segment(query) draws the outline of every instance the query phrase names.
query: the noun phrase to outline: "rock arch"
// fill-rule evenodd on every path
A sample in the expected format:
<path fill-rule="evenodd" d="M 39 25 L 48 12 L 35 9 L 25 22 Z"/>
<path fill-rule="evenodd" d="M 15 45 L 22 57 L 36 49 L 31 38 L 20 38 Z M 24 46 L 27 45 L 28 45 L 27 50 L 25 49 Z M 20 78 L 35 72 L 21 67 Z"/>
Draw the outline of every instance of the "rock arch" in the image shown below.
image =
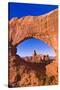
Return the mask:
<path fill-rule="evenodd" d="M 20 18 L 12 18 L 8 23 L 8 30 L 9 30 L 8 32 L 9 36 L 8 34 L 9 40 L 8 38 L 9 44 L 9 58 L 8 56 L 9 60 L 9 69 L 8 67 L 9 71 L 9 75 L 8 79 L 9 77 L 8 83 L 10 86 L 11 88 L 11 84 L 14 88 L 14 82 L 16 85 L 15 79 L 16 75 L 18 78 L 20 71 L 19 73 L 20 68 L 18 67 L 20 67 L 20 63 L 23 62 L 24 65 L 24 63 L 23 59 L 22 61 L 20 57 L 16 55 L 16 45 L 17 45 L 26 39 L 33 37 L 38 39 L 41 40 L 42 40 L 51 46 L 52 46 L 56 53 L 57 56 L 58 46 L 58 10 L 56 9 L 46 14 L 39 16 L 27 16 Z M 44 70 L 47 70 L 45 71 L 48 76 L 54 76 L 57 80 L 58 78 L 58 68 L 57 57 L 56 59 L 52 64 L 48 64 L 45 68 Z M 25 66 L 29 66 L 28 64 Z M 33 65 L 32 65 L 33 67 L 35 66 Z M 59 80 L 55 81 L 58 82 L 58 81 Z M 12 66 L 13 65 L 14 65 L 16 66 Z M 43 65 L 42 68 L 43 70 Z M 15 69 L 13 68 L 15 67 Z M 43 71 L 42 69 L 41 71 Z M 40 65 L 39 66 L 40 68 Z"/>
<path fill-rule="evenodd" d="M 9 22 L 8 29 L 9 27 L 9 42 L 14 46 L 15 46 L 24 40 L 28 38 L 34 37 L 35 38 L 42 40 L 52 46 L 56 53 L 58 49 L 57 48 L 58 44 L 57 46 L 58 42 L 57 44 L 58 36 L 57 37 L 58 29 L 58 10 L 56 9 L 46 14 L 39 16 L 27 16 L 20 18 L 12 18 Z"/>

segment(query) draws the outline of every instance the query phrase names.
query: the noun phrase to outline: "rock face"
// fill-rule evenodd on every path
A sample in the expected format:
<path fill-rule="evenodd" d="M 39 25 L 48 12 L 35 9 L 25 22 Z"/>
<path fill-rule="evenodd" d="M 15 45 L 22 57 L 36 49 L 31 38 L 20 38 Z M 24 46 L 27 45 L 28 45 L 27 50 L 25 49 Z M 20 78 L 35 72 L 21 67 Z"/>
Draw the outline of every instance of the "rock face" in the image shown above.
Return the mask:
<path fill-rule="evenodd" d="M 42 55 L 37 55 L 36 53 L 36 56 L 27 57 L 21 58 L 20 56 L 16 55 L 16 48 L 11 46 L 10 45 L 9 52 L 9 82 L 8 83 L 9 87 L 19 87 L 23 86 L 21 87 L 26 86 L 36 86 L 47 85 L 51 85 L 52 84 L 53 85 L 58 83 L 57 80 L 57 76 L 53 74 L 52 74 L 49 76 L 49 75 L 51 72 L 49 74 L 47 74 L 47 71 L 46 66 L 54 63 L 52 62 L 55 60 L 49 60 L 49 57 L 47 55 L 43 56 L 43 57 L 42 59 Z M 13 50 L 13 53 L 11 53 L 11 50 Z M 50 66 L 49 68 L 51 68 Z M 52 72 L 53 73 L 53 70 Z"/>
<path fill-rule="evenodd" d="M 44 15 L 38 16 L 27 16 L 20 18 L 13 18 L 9 21 L 8 25 L 9 33 L 8 31 L 9 35 L 9 40 L 8 38 L 9 44 L 9 82 L 8 80 L 9 87 L 22 86 L 31 86 L 42 85 L 46 85 L 57 84 L 58 82 L 58 65 L 57 61 L 58 49 L 58 10 L 56 10 L 58 9 L 54 10 Z M 34 56 L 33 59 L 34 60 L 36 59 L 37 62 L 37 58 L 38 57 L 38 59 L 39 57 L 37 65 L 36 63 L 27 62 L 27 59 L 25 59 L 26 61 L 17 55 L 16 54 L 16 46 L 20 43 L 29 38 L 33 38 L 32 37 L 36 38 L 40 40 L 42 40 L 49 45 L 51 45 L 54 50 L 56 53 L 56 57 L 54 61 L 53 62 L 46 65 L 47 64 L 40 64 L 40 63 L 39 59 L 40 60 L 39 56 L 38 56 Z M 48 58 L 48 57 L 49 56 L 45 57 Z M 46 80 L 47 78 L 47 82 Z M 31 60 L 31 57 L 30 58 Z"/>
<path fill-rule="evenodd" d="M 9 51 L 9 82 L 8 83 L 9 87 L 14 87 L 29 86 L 37 86 L 46 85 L 57 84 L 57 81 L 55 76 L 53 75 L 50 76 L 46 74 L 46 66 L 54 62 L 52 61 L 54 60 L 49 60 L 49 59 L 47 55 L 42 57 L 44 57 L 43 60 L 41 55 L 37 55 L 36 53 L 36 56 L 26 57 L 22 58 L 17 55 L 16 54 L 16 48 L 12 46 L 10 46 Z M 13 53 L 11 53 L 11 50 L 13 50 Z M 50 79 L 53 78 L 52 80 Z"/>

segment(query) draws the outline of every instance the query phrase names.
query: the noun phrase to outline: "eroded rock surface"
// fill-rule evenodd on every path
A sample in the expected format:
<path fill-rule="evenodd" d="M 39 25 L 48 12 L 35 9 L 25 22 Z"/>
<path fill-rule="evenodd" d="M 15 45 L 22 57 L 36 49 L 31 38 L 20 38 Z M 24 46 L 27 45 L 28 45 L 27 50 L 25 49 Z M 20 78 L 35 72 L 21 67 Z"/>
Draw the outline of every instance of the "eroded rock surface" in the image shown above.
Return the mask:
<path fill-rule="evenodd" d="M 58 64 L 57 57 L 58 47 L 57 49 L 58 45 L 58 34 L 57 36 L 58 32 L 58 10 L 56 10 L 58 9 L 54 10 L 44 15 L 38 16 L 27 16 L 20 18 L 12 18 L 9 22 L 8 26 L 9 32 L 9 87 L 24 86 L 31 86 L 42 85 L 46 85 L 57 84 L 58 82 Z M 32 60 L 37 59 L 37 57 L 39 58 L 38 61 L 36 60 L 38 63 L 35 63 L 27 62 L 26 58 L 24 62 L 24 59 L 23 59 L 17 55 L 16 54 L 16 45 L 17 45 L 26 39 L 34 37 L 35 38 L 36 38 L 40 40 L 42 40 L 53 47 L 54 51 L 56 52 L 56 56 L 55 60 L 51 63 L 46 65 L 47 64 L 40 64 L 40 63 L 39 59 L 40 60 L 39 56 L 34 56 Z M 31 57 L 30 58 L 31 60 Z"/>

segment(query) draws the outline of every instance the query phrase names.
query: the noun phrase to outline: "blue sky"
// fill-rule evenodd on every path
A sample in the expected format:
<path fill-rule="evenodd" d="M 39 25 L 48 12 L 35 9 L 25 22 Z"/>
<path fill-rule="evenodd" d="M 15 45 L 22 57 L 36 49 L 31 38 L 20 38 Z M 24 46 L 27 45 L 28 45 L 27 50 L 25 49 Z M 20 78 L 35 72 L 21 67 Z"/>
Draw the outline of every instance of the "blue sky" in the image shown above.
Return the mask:
<path fill-rule="evenodd" d="M 24 56 L 31 56 L 32 55 L 34 50 L 36 50 L 37 54 L 47 54 L 51 56 L 55 56 L 55 53 L 52 47 L 45 43 L 44 41 L 33 38 L 29 38 L 31 39 L 28 39 L 24 41 L 20 44 L 17 46 L 17 47 L 18 52 L 16 53 L 23 57 Z"/>
<path fill-rule="evenodd" d="M 29 15 L 35 15 L 33 16 L 40 15 L 41 15 L 55 9 L 59 7 L 56 5 L 48 5 L 38 4 L 34 4 L 20 3 L 10 3 L 12 2 L 8 3 L 8 18 L 9 20 L 14 17 L 18 17 L 18 18 Z"/>
<path fill-rule="evenodd" d="M 8 3 L 8 20 L 9 20 L 14 17 L 22 18 L 20 17 L 31 15 L 36 16 L 44 14 L 50 12 L 50 11 L 55 9 L 59 7 L 56 5 L 49 5 L 37 4 L 33 4 L 19 3 L 10 3 L 12 2 Z M 28 39 L 23 42 L 17 46 L 17 54 L 19 54 L 21 56 L 27 56 L 28 54 L 28 56 L 32 55 L 32 54 L 35 49 L 38 54 L 40 53 L 41 54 L 49 54 L 50 56 L 54 56 L 55 55 L 54 51 L 51 46 L 47 46 L 49 45 L 40 40 L 38 40 L 34 38 L 31 39 Z"/>

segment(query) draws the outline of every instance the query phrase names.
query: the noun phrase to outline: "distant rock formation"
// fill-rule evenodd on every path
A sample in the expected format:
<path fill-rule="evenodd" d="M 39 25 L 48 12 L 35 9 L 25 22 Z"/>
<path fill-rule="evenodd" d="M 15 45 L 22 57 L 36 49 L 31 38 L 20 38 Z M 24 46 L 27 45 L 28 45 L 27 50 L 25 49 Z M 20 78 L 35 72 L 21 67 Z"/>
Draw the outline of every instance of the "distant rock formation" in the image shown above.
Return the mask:
<path fill-rule="evenodd" d="M 35 50 L 34 51 L 33 56 L 36 56 L 37 54 Z"/>
<path fill-rule="evenodd" d="M 56 58 L 50 59 L 49 55 L 47 55 L 37 54 L 35 50 L 34 51 L 32 56 L 27 56 L 23 58 L 25 61 L 34 63 L 38 63 L 49 62 L 49 60 L 54 60 Z"/>

